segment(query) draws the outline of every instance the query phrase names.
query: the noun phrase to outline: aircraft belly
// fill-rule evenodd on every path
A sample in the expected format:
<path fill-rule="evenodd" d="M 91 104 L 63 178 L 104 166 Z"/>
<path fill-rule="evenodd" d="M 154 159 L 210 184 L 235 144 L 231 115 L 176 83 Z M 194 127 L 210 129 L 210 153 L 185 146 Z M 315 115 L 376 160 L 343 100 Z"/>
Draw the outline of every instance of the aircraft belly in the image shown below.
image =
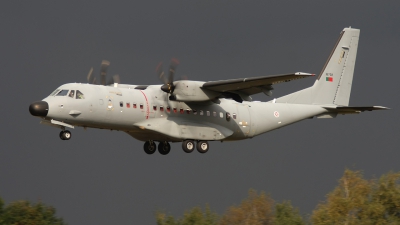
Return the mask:
<path fill-rule="evenodd" d="M 158 118 L 147 121 L 140 122 L 134 125 L 138 127 L 143 130 L 149 130 L 170 137 L 171 139 L 186 140 L 184 139 L 201 140 L 221 140 L 229 136 L 234 132 L 228 129 L 218 125 L 205 122 L 193 122 L 177 118 L 173 118 L 173 120 L 162 118 Z"/>

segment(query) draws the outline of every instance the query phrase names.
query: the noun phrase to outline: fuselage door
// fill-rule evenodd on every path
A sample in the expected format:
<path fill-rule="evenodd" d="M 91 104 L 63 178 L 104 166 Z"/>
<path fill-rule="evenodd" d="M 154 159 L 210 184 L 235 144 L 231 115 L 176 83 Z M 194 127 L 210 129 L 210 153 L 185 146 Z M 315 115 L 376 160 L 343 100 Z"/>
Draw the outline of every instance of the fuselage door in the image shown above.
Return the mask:
<path fill-rule="evenodd" d="M 245 136 L 247 137 L 251 135 L 250 133 L 251 127 L 251 119 L 249 111 L 249 106 L 245 104 L 237 104 L 237 123 Z"/>

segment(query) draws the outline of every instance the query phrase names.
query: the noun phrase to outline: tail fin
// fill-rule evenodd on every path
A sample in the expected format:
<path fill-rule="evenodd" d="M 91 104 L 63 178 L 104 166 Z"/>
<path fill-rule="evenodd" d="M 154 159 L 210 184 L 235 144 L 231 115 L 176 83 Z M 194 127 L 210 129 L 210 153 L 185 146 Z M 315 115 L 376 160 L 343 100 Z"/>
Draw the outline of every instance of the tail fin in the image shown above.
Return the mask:
<path fill-rule="evenodd" d="M 330 104 L 348 106 L 349 102 L 352 83 L 355 64 L 360 30 L 351 28 L 345 28 L 341 33 L 339 38 L 328 59 L 313 86 L 305 89 L 282 97 L 277 99 L 276 102 L 287 103 L 310 104 Z"/>

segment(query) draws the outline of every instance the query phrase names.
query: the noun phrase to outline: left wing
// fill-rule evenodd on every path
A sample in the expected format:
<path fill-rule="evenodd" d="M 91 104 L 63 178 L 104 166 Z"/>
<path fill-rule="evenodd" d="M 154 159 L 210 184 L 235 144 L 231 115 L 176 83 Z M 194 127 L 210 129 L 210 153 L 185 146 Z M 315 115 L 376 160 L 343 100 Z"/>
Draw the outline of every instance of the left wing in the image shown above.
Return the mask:
<path fill-rule="evenodd" d="M 296 73 L 284 74 L 278 75 L 266 76 L 246 78 L 232 79 L 228 80 L 214 81 L 210 81 L 203 84 L 202 88 L 218 92 L 232 92 L 236 93 L 237 92 L 242 93 L 247 95 L 251 95 L 263 92 L 267 94 L 269 91 L 273 90 L 272 85 L 283 82 L 287 82 L 293 80 L 308 77 L 316 75 L 307 73 L 298 72 Z"/>

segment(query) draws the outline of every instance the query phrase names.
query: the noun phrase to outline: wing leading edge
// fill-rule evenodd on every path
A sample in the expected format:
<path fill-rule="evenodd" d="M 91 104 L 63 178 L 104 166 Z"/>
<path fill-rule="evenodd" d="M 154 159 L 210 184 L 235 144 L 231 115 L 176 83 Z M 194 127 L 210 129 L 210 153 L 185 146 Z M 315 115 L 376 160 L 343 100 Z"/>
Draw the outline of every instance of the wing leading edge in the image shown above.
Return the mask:
<path fill-rule="evenodd" d="M 316 75 L 314 74 L 300 72 L 295 73 L 285 74 L 258 77 L 244 78 L 233 79 L 217 81 L 210 81 L 203 84 L 202 88 L 218 92 L 231 92 L 235 93 L 239 92 L 248 95 L 252 95 L 257 94 L 262 92 L 266 93 L 273 90 L 272 85 L 284 82 L 288 82 L 292 80 L 304 78 Z"/>

